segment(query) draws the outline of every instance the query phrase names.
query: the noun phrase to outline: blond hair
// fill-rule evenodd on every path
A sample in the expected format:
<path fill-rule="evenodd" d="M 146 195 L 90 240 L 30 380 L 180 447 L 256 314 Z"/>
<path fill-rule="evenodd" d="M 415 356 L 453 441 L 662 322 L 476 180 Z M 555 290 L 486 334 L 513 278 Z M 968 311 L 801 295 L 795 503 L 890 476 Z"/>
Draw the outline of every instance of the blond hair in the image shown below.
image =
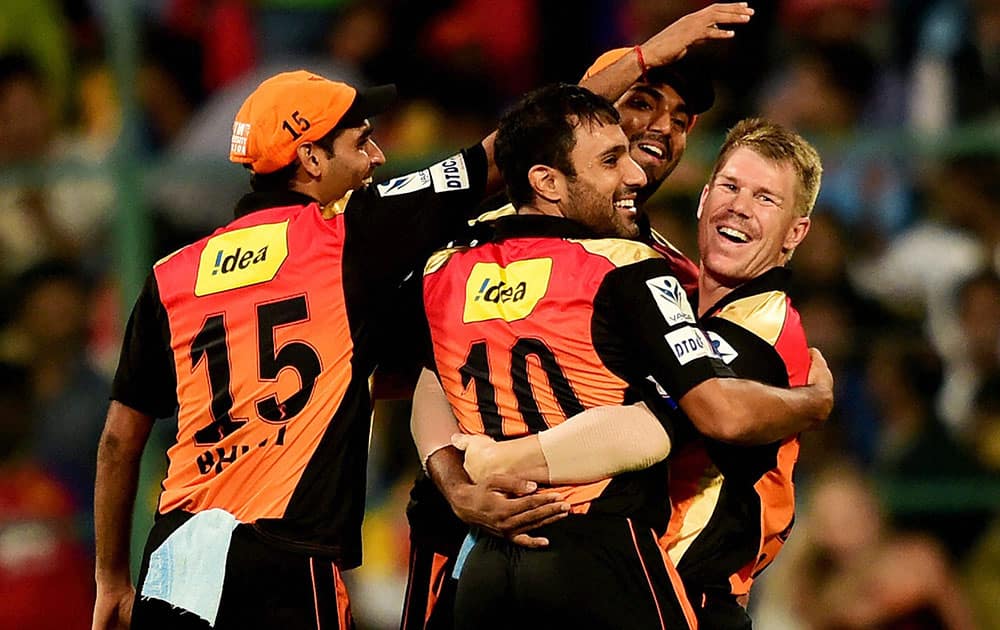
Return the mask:
<path fill-rule="evenodd" d="M 710 181 L 714 181 L 719 170 L 731 153 L 742 147 L 746 147 L 763 157 L 776 163 L 790 163 L 795 172 L 797 181 L 796 202 L 795 206 L 800 216 L 807 217 L 811 214 L 819 192 L 822 174 L 822 164 L 819 154 L 811 144 L 798 134 L 778 124 L 759 118 L 748 118 L 740 121 L 730 129 L 720 151 L 712 172 Z"/>

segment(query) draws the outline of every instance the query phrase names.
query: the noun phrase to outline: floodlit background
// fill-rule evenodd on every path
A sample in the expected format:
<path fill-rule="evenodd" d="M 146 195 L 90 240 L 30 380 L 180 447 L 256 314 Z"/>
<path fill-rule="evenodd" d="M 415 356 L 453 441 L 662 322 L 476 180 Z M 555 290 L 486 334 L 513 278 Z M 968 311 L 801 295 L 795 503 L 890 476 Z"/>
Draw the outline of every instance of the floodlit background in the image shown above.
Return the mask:
<path fill-rule="evenodd" d="M 93 481 L 97 442 L 127 311 L 153 261 L 227 221 L 236 198 L 248 188 L 246 172 L 226 161 L 232 120 L 244 96 L 274 72 L 302 67 L 353 83 L 397 82 L 403 99 L 394 112 L 376 120 L 376 137 L 388 156 L 383 178 L 441 158 L 489 133 L 502 109 L 525 90 L 551 80 L 576 81 L 600 51 L 641 41 L 683 14 L 706 4 L 696 0 L 460 0 L 429 2 L 397 0 L 3 0 L 0 11 L 0 628 L 88 628 L 93 588 Z M 717 103 L 692 131 L 687 156 L 649 207 L 654 223 L 693 258 L 695 201 L 726 128 L 744 115 L 763 115 L 797 129 L 820 148 L 826 170 L 812 231 L 793 261 L 796 299 L 811 343 L 823 350 L 837 378 L 837 408 L 825 429 L 805 436 L 796 478 L 800 504 L 795 529 L 783 554 L 757 584 L 751 605 L 760 629 L 865 627 L 894 628 L 952 628 L 971 609 L 980 628 L 1000 628 L 1000 100 L 1000 3 L 995 0 L 784 0 L 752 3 L 758 13 L 737 39 L 718 49 Z M 350 573 L 354 613 L 361 628 L 394 628 L 398 622 L 408 547 L 404 507 L 416 467 L 404 402 L 378 405 L 371 462 L 364 568 Z M 172 427 L 163 419 L 146 456 L 136 524 L 139 545 L 150 525 Z"/>

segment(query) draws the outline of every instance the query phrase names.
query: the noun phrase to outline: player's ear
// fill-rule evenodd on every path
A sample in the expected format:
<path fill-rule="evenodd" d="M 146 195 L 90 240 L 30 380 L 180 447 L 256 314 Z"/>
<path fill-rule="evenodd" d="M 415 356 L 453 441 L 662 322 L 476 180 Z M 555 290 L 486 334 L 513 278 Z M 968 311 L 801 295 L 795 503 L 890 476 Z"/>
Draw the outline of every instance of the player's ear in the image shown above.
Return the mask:
<path fill-rule="evenodd" d="M 313 177 L 319 177 L 322 173 L 322 169 L 317 154 L 316 146 L 310 142 L 305 142 L 297 147 L 296 154 L 299 161 L 308 174 Z"/>
<path fill-rule="evenodd" d="M 809 217 L 800 217 L 796 218 L 792 225 L 789 228 L 783 241 L 781 251 L 784 257 L 782 264 L 786 264 L 792 257 L 797 246 L 803 241 L 807 234 L 811 225 L 811 221 Z"/>
<path fill-rule="evenodd" d="M 696 217 L 699 221 L 701 219 L 703 211 L 703 207 L 709 190 L 709 186 L 707 183 L 703 188 L 701 193 L 697 210 Z"/>
<path fill-rule="evenodd" d="M 528 181 L 537 196 L 549 202 L 557 203 L 562 197 L 560 180 L 564 179 L 561 174 L 557 170 L 545 165 L 538 164 L 531 167 L 528 172 Z"/>
<path fill-rule="evenodd" d="M 783 250 L 787 252 L 793 251 L 804 239 L 808 233 L 811 225 L 811 221 L 809 217 L 797 217 L 793 223 L 789 228 L 783 242 Z"/>

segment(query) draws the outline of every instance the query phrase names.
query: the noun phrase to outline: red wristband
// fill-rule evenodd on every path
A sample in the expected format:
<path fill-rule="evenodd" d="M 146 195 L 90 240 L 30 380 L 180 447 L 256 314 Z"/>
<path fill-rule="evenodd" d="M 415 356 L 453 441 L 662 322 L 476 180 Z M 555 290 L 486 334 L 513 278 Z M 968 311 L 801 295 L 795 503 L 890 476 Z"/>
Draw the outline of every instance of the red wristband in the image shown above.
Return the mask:
<path fill-rule="evenodd" d="M 648 66 L 646 65 L 640 45 L 636 45 L 633 49 L 636 53 L 637 59 L 641 73 L 641 77 L 645 82 L 647 79 Z"/>

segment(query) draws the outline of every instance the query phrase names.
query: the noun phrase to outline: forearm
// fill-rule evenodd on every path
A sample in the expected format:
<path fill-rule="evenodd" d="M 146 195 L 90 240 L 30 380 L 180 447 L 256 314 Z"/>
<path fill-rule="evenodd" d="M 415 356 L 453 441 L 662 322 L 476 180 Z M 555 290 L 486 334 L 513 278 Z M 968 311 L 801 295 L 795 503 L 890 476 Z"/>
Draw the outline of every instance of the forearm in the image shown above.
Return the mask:
<path fill-rule="evenodd" d="M 137 488 L 142 451 L 151 429 L 151 419 L 136 412 L 122 411 L 128 409 L 119 403 L 113 401 L 107 423 L 99 444 L 95 490 L 95 506 L 96 578 L 98 583 L 123 585 L 130 582 L 129 556 L 132 516 Z M 136 413 L 140 418 L 123 418 Z"/>
<path fill-rule="evenodd" d="M 458 424 L 445 394 L 435 374 L 427 369 L 423 369 L 418 378 L 414 393 L 411 417 L 411 431 L 421 464 L 426 468 L 427 461 L 435 452 L 451 445 L 451 436 L 460 431 Z"/>
<path fill-rule="evenodd" d="M 670 452 L 671 442 L 664 427 L 646 406 L 642 403 L 628 406 L 608 406 L 592 408 L 538 435 L 540 449 L 545 460 L 550 483 L 588 483 L 627 472 L 644 469 L 666 458 Z"/>
<path fill-rule="evenodd" d="M 596 74 L 586 76 L 580 83 L 581 86 L 613 102 L 618 100 L 642 75 L 642 69 L 636 49 L 632 49 L 617 60 Z"/>
<path fill-rule="evenodd" d="M 788 389 L 774 387 L 743 379 L 712 379 L 698 385 L 681 399 L 680 405 L 697 429 L 708 437 L 735 444 L 748 446 L 767 444 L 795 435 L 825 420 L 832 407 L 832 392 L 820 386 L 807 386 Z"/>

